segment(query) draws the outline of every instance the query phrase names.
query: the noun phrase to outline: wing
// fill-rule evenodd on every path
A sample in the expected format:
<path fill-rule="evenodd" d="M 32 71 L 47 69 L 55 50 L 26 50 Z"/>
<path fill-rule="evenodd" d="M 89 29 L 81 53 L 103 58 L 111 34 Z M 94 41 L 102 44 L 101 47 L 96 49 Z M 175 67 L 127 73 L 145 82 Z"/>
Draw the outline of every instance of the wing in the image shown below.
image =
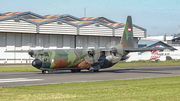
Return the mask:
<path fill-rule="evenodd" d="M 40 50 L 7 50 L 4 52 L 9 52 L 22 53 L 28 53 L 31 57 L 35 57 L 39 52 L 39 51 L 43 50 L 42 49 Z"/>
<path fill-rule="evenodd" d="M 13 52 L 22 53 L 26 53 L 30 50 L 7 50 L 4 52 Z"/>

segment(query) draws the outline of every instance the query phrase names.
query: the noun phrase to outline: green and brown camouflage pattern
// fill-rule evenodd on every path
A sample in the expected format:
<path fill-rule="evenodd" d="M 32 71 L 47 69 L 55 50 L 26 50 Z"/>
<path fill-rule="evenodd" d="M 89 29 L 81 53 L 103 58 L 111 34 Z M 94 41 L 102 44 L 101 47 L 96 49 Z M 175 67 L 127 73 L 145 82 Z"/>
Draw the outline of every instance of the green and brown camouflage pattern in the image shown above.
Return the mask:
<path fill-rule="evenodd" d="M 134 48 L 133 32 L 133 28 L 131 16 L 128 16 L 127 19 L 124 30 L 122 38 L 120 43 L 123 45 L 123 48 Z"/>
<path fill-rule="evenodd" d="M 87 62 L 84 60 L 83 51 L 84 50 L 79 49 L 75 50 L 71 49 L 70 50 L 66 49 L 67 50 L 46 50 L 40 51 L 36 58 L 41 60 L 43 62 L 42 67 L 43 68 L 55 69 L 66 68 L 72 68 L 76 67 L 81 68 L 89 68 L 91 65 Z"/>

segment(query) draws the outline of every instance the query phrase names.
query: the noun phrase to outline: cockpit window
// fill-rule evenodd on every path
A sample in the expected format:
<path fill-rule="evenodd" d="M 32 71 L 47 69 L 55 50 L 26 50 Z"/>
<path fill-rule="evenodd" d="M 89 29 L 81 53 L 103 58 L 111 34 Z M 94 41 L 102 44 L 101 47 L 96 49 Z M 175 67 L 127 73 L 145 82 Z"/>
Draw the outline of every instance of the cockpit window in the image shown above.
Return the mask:
<path fill-rule="evenodd" d="M 39 52 L 38 56 L 45 56 L 49 57 L 49 56 L 48 52 L 44 52 L 44 54 L 40 53 Z"/>
<path fill-rule="evenodd" d="M 38 56 L 44 56 L 44 54 L 40 53 L 39 52 Z"/>
<path fill-rule="evenodd" d="M 49 56 L 48 52 L 44 52 L 44 56 L 50 57 Z"/>

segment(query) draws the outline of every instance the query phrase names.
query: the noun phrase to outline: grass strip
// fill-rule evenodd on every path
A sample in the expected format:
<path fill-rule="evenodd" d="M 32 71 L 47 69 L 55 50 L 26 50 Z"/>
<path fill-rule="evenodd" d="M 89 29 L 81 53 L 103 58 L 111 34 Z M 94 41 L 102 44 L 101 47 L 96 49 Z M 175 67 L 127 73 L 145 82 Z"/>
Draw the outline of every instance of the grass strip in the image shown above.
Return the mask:
<path fill-rule="evenodd" d="M 1 101 L 54 101 L 180 101 L 180 77 L 165 77 L 161 78 L 154 78 L 138 79 L 126 80 L 106 81 L 88 82 L 78 83 L 56 84 L 48 85 L 28 86 L 16 87 L 4 88 L 0 88 L 0 95 Z"/>
<path fill-rule="evenodd" d="M 19 66 L 21 67 L 0 67 L 0 72 L 19 72 L 32 71 L 40 71 L 34 67 L 30 66 L 23 67 Z"/>
<path fill-rule="evenodd" d="M 161 61 L 156 62 L 145 60 L 139 60 L 139 61 L 125 62 L 120 62 L 113 66 L 112 68 L 125 68 L 140 67 L 147 67 L 150 66 L 148 67 L 155 66 L 153 67 L 158 66 L 180 66 L 180 60 L 175 60 Z"/>

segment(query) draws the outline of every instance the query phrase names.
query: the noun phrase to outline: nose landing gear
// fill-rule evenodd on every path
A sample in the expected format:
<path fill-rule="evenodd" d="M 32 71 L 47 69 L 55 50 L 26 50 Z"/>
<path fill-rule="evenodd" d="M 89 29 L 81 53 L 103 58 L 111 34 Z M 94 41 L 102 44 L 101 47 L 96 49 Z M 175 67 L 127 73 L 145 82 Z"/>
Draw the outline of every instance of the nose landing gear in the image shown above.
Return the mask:
<path fill-rule="evenodd" d="M 54 71 L 46 70 L 42 70 L 42 74 L 50 74 L 48 73 L 52 72 Z"/>

